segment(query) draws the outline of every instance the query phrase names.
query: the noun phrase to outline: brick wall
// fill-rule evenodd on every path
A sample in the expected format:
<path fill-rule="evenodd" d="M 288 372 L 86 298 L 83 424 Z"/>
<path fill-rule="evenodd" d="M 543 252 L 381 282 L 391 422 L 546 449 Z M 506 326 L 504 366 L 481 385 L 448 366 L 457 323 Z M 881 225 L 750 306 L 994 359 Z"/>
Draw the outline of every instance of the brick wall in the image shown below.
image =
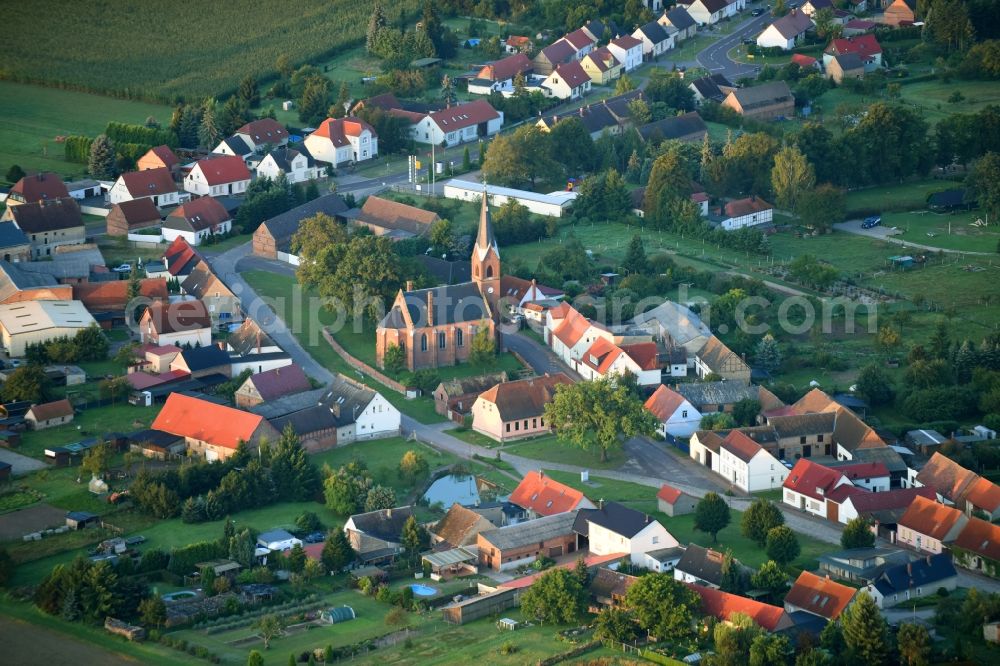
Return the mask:
<path fill-rule="evenodd" d="M 277 259 L 277 253 L 276 242 L 264 224 L 261 224 L 253 234 L 252 243 L 252 250 L 254 255 L 260 256 L 273 259 Z"/>
<path fill-rule="evenodd" d="M 390 378 L 376 369 L 354 357 L 345 350 L 332 336 L 325 328 L 322 332 L 324 337 L 338 355 L 346 362 L 353 367 L 372 377 L 387 387 L 397 392 L 405 395 L 406 389 L 402 384 Z"/>

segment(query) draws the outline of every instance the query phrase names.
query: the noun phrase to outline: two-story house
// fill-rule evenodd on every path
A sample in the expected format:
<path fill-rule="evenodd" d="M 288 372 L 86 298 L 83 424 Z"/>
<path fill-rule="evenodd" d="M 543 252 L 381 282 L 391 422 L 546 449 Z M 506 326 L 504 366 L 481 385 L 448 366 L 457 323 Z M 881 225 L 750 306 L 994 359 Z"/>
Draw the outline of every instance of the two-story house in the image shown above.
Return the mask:
<path fill-rule="evenodd" d="M 314 160 L 328 164 L 336 169 L 341 165 L 367 161 L 378 156 L 378 137 L 373 127 L 363 120 L 351 117 L 337 119 L 329 118 L 323 121 L 318 128 L 304 139 L 305 147 Z"/>

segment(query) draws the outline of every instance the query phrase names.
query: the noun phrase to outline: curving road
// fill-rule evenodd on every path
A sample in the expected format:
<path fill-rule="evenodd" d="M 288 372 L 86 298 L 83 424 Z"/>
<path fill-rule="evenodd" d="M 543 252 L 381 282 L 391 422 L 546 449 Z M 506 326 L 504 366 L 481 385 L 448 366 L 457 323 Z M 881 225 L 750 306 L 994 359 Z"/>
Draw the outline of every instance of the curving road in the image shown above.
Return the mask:
<path fill-rule="evenodd" d="M 759 70 L 758 66 L 735 62 L 729 58 L 728 53 L 732 48 L 738 45 L 746 38 L 754 38 L 773 20 L 768 11 L 758 17 L 750 17 L 729 35 L 724 36 L 707 47 L 696 56 L 698 64 L 713 73 L 721 74 L 734 83 L 739 77 L 755 76 Z"/>
<path fill-rule="evenodd" d="M 867 229 L 862 227 L 863 219 L 855 219 L 833 224 L 835 230 L 889 242 L 904 246 L 926 250 L 932 252 L 941 252 L 948 254 L 979 256 L 992 256 L 996 253 L 991 252 L 950 249 L 927 245 L 900 238 L 896 238 L 893 234 L 902 233 L 894 228 L 881 225 Z"/>

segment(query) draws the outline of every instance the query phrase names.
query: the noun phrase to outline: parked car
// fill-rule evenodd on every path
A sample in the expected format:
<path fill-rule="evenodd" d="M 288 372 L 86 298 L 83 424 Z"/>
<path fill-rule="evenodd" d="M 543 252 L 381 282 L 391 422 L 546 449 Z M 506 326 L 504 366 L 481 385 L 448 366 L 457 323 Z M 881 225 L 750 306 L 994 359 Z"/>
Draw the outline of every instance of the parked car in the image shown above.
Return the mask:
<path fill-rule="evenodd" d="M 760 8 L 755 8 L 757 9 L 752 10 L 751 14 L 753 17 L 757 17 L 762 15 L 764 13 L 764 9 Z"/>
<path fill-rule="evenodd" d="M 303 540 L 305 543 L 309 544 L 322 543 L 325 539 L 325 534 L 322 532 L 314 532 L 305 536 Z"/>
<path fill-rule="evenodd" d="M 742 43 L 745 45 L 752 45 L 756 43 L 756 41 L 752 38 L 743 38 Z"/>
<path fill-rule="evenodd" d="M 874 215 L 865 218 L 862 224 L 862 228 L 867 229 L 872 228 L 881 224 L 881 215 Z"/>
<path fill-rule="evenodd" d="M 122 264 L 111 270 L 121 273 L 129 273 L 132 269 L 131 265 L 126 263 L 127 264 Z"/>

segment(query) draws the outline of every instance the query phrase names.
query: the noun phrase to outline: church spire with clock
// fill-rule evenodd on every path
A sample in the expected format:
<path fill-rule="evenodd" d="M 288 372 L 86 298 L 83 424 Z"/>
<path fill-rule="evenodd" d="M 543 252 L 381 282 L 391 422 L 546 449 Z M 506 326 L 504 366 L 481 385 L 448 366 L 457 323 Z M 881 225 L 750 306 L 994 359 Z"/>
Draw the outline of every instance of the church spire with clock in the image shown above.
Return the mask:
<path fill-rule="evenodd" d="M 481 210 L 478 231 L 471 259 L 471 267 L 472 279 L 478 285 L 483 298 L 488 302 L 496 317 L 496 307 L 500 297 L 500 259 L 489 210 L 487 190 L 484 184 Z"/>

